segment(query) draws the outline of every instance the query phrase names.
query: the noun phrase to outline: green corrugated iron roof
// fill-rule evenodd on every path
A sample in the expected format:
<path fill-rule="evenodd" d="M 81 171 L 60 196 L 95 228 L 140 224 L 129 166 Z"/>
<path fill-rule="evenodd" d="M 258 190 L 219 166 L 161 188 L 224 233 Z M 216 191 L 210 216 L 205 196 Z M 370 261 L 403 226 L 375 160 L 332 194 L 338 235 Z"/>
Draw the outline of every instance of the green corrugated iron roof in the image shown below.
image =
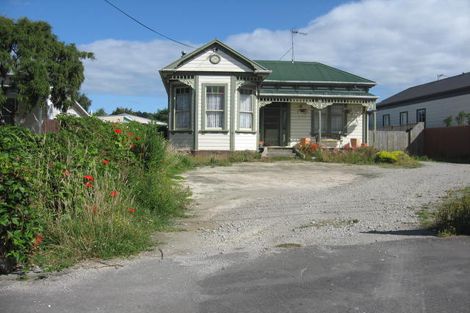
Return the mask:
<path fill-rule="evenodd" d="M 371 85 L 375 85 L 375 82 L 324 64 L 316 62 L 308 62 L 296 61 L 293 63 L 290 61 L 255 60 L 255 62 L 272 71 L 272 73 L 267 77 L 265 81 L 296 82 L 315 82 L 350 83 L 354 83 Z"/>
<path fill-rule="evenodd" d="M 293 89 L 283 88 L 264 88 L 262 87 L 260 91 L 260 95 L 279 95 L 302 96 L 304 95 L 309 96 L 313 96 L 317 95 L 322 96 L 350 96 L 367 97 L 371 97 L 376 98 L 374 95 L 364 90 L 340 90 L 330 89 L 326 90 L 318 89 L 297 89 L 291 88 Z"/>

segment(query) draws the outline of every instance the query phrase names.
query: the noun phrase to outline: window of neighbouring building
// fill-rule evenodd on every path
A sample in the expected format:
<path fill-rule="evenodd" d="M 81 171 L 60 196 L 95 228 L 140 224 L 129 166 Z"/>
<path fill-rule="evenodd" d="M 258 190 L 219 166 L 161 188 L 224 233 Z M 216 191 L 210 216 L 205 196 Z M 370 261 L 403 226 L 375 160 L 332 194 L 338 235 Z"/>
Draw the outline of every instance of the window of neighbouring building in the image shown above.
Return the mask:
<path fill-rule="evenodd" d="M 399 114 L 400 120 L 400 125 L 407 125 L 408 123 L 408 112 L 400 112 L 400 116 Z"/>
<path fill-rule="evenodd" d="M 383 123 L 383 127 L 387 127 L 390 126 L 390 114 L 384 114 L 382 117 Z"/>
<path fill-rule="evenodd" d="M 424 109 L 418 109 L 416 112 L 416 122 L 419 123 L 417 122 L 422 122 L 426 124 L 426 109 L 422 108 Z"/>

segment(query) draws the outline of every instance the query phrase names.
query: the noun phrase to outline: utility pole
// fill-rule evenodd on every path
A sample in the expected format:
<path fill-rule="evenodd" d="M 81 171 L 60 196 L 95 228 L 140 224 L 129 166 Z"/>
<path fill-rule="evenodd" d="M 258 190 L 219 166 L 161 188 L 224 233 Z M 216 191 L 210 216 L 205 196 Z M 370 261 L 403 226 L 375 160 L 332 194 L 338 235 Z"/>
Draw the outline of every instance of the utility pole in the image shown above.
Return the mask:
<path fill-rule="evenodd" d="M 291 61 L 293 64 L 295 59 L 294 46 L 294 35 L 298 34 L 303 35 L 307 35 L 307 33 L 301 32 L 300 31 L 295 29 L 291 29 Z"/>

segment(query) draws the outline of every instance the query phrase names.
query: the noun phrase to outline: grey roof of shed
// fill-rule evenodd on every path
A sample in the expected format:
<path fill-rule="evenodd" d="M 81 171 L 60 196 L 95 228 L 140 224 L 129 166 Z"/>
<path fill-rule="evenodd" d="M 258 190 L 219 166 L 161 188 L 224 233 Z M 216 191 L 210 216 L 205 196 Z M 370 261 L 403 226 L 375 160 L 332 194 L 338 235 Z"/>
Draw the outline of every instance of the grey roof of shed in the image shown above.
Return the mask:
<path fill-rule="evenodd" d="M 411 87 L 392 96 L 377 104 L 377 108 L 381 108 L 391 106 L 395 106 L 404 105 L 412 103 L 417 103 L 447 96 L 452 96 L 461 93 L 470 93 L 470 73 L 462 73 L 462 74 L 439 80 Z"/>

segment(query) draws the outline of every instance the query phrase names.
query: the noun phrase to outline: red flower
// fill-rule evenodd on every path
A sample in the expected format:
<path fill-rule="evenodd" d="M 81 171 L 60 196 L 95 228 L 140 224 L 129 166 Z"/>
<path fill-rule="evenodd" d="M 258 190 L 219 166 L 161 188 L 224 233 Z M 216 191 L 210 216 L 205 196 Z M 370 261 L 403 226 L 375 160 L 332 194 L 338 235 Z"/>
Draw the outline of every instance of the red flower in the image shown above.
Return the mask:
<path fill-rule="evenodd" d="M 111 197 L 116 197 L 118 194 L 118 192 L 114 190 L 114 192 L 113 190 L 110 194 Z"/>
<path fill-rule="evenodd" d="M 94 177 L 90 175 L 86 175 L 82 177 L 84 178 L 84 179 L 90 182 L 94 181 Z"/>
<path fill-rule="evenodd" d="M 89 181 L 85 183 L 85 187 L 88 188 L 93 188 L 93 184 Z"/>
<path fill-rule="evenodd" d="M 136 136 L 135 138 L 138 142 L 141 138 L 139 136 Z"/>
<path fill-rule="evenodd" d="M 33 246 L 36 247 L 40 245 L 43 241 L 44 240 L 44 236 L 41 234 L 37 234 L 34 239 Z"/>
<path fill-rule="evenodd" d="M 134 208 L 128 208 L 128 212 L 131 213 L 135 213 L 136 211 L 136 209 Z"/>
<path fill-rule="evenodd" d="M 122 132 L 122 130 L 120 129 L 114 129 L 114 132 L 117 134 L 121 134 Z"/>
<path fill-rule="evenodd" d="M 105 158 L 102 162 L 103 165 L 108 165 L 110 161 L 106 159 Z"/>

